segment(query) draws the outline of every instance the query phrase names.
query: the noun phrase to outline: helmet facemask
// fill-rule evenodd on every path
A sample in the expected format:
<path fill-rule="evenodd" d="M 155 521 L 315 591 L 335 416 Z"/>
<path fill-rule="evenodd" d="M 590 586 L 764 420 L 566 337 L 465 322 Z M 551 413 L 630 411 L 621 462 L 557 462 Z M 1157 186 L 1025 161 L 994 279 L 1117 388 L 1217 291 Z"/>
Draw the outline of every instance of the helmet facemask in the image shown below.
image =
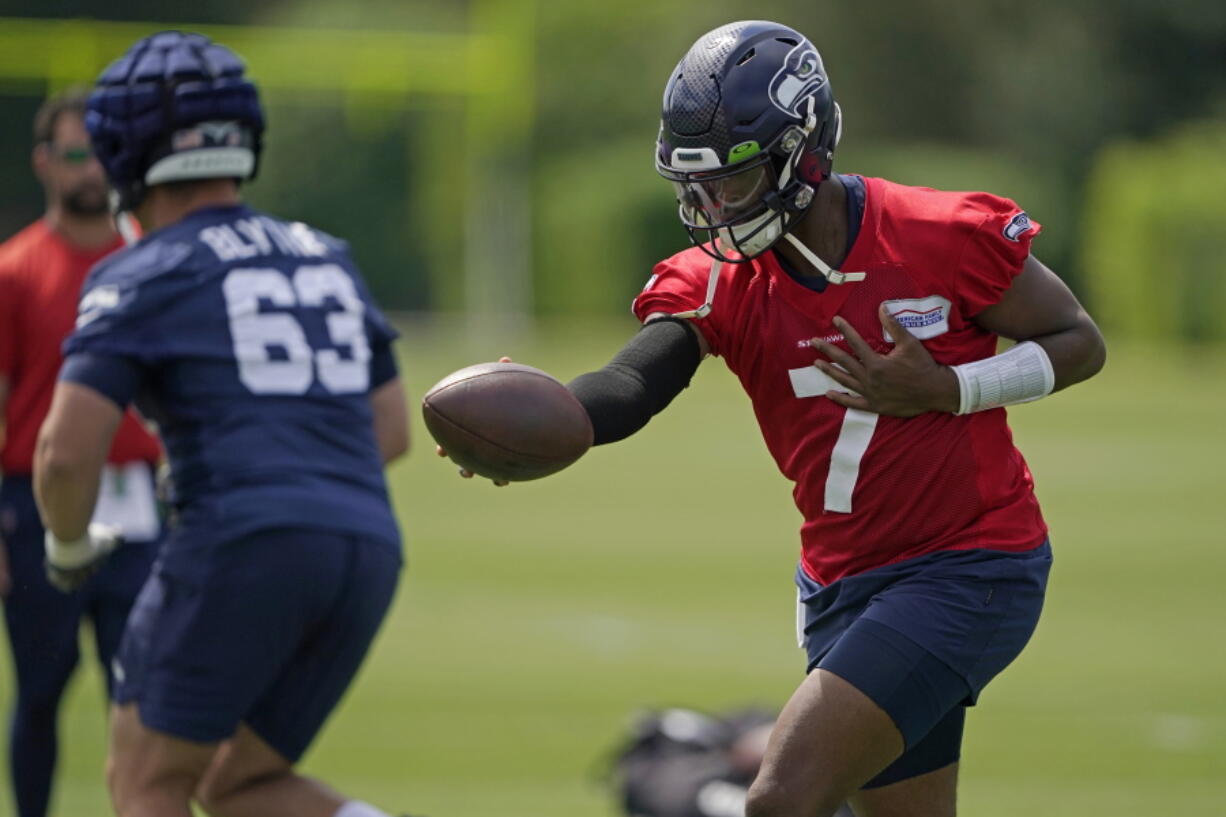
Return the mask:
<path fill-rule="evenodd" d="M 815 122 L 811 101 L 805 124 L 786 127 L 771 143 L 755 152 L 756 142 L 734 147 L 730 157 L 735 158 L 739 148 L 750 157 L 722 166 L 713 150 L 676 148 L 668 158 L 657 155 L 657 172 L 673 182 L 677 195 L 680 218 L 694 244 L 716 259 L 731 263 L 748 261 L 766 252 L 803 217 L 814 198 L 815 188 L 798 177 L 797 167 L 808 148 Z"/>

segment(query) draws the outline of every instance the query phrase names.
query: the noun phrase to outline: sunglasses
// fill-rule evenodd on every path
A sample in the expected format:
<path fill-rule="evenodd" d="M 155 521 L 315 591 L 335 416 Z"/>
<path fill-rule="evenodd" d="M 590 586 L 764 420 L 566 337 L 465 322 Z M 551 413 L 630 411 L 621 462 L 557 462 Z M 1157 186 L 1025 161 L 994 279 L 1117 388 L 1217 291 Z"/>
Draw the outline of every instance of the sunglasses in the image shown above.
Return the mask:
<path fill-rule="evenodd" d="M 83 165 L 92 159 L 94 154 L 91 148 L 87 147 L 67 147 L 53 150 L 54 155 L 62 162 L 69 165 Z"/>

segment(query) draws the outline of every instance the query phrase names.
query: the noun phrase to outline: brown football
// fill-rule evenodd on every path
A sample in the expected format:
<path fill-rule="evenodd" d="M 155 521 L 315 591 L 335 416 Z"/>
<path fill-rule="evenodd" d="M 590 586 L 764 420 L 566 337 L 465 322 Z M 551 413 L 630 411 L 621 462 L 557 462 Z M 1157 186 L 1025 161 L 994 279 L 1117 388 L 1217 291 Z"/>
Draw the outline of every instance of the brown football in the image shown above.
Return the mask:
<path fill-rule="evenodd" d="M 523 481 L 549 476 L 575 462 L 592 446 L 593 432 L 587 411 L 560 381 L 543 371 L 523 364 L 494 362 L 474 365 L 454 372 L 432 387 L 423 398 L 423 416 L 429 432 L 455 463 L 478 475 L 496 480 Z"/>

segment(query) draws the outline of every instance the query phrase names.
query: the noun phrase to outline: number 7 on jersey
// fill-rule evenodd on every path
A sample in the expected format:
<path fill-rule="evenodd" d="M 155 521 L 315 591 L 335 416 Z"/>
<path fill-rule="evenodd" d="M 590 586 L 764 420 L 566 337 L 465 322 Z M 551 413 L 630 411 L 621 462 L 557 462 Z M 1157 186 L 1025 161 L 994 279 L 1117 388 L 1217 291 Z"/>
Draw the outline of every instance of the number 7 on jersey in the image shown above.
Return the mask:
<path fill-rule="evenodd" d="M 848 513 L 852 512 L 852 497 L 858 477 L 861 461 L 871 441 L 879 414 L 856 409 L 846 409 L 838 437 L 833 448 L 825 489 L 824 509 L 829 512 Z M 823 397 L 827 391 L 850 391 L 813 366 L 787 370 L 797 398 Z"/>

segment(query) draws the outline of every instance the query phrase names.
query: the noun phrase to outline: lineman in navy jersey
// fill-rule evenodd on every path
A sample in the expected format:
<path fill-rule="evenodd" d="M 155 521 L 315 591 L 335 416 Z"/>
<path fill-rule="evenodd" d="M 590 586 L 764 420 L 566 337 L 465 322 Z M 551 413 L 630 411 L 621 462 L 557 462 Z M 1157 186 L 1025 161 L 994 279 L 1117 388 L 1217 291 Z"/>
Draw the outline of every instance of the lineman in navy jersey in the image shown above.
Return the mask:
<path fill-rule="evenodd" d="M 187 573 L 203 570 L 194 550 L 275 526 L 307 526 L 397 545 L 399 533 L 388 505 L 367 392 L 383 387 L 397 376 L 389 342 L 396 335 L 372 303 L 341 242 L 300 224 L 288 224 L 236 204 L 199 209 L 96 267 L 84 286 L 77 330 L 66 343 L 68 358 L 61 378 L 90 386 L 119 400 L 134 398 L 144 414 L 159 424 L 173 467 L 181 525 L 162 558 L 168 568 Z M 243 242 L 239 234 L 260 235 L 264 244 Z M 144 386 L 127 394 L 128 383 Z"/>
<path fill-rule="evenodd" d="M 65 378 L 86 381 L 93 357 L 114 356 L 150 370 L 171 361 L 176 382 L 152 383 L 135 397 L 145 414 L 159 422 L 174 469 L 182 528 L 163 560 L 191 571 L 192 560 L 181 560 L 179 551 L 198 540 L 231 539 L 274 524 L 300 524 L 398 542 L 372 435 L 370 389 L 378 389 L 396 375 L 389 345 L 394 333 L 371 302 L 341 243 L 302 224 L 289 225 L 236 204 L 202 208 L 97 267 L 85 284 L 77 332 L 68 340 Z"/>
<path fill-rule="evenodd" d="M 384 813 L 296 774 L 295 766 L 355 675 L 390 604 L 401 564 L 399 534 L 387 495 L 381 465 L 408 450 L 405 398 L 391 348 L 395 333 L 371 299 L 342 242 L 303 224 L 285 222 L 242 205 L 237 183 L 254 176 L 264 124 L 256 92 L 235 55 L 198 35 L 165 32 L 140 41 L 104 72 L 91 99 L 86 127 L 124 209 L 137 216 L 147 237 L 95 267 L 86 282 L 50 413 L 41 433 L 34 479 L 47 534 L 47 569 L 68 583 L 92 571 L 115 545 L 115 533 L 89 525 L 101 460 L 124 407 L 133 401 L 160 426 L 173 472 L 178 523 L 133 611 L 117 658 L 108 781 L 114 806 L 121 817 L 190 817 L 193 798 L 213 815 L 380 817 Z"/>

